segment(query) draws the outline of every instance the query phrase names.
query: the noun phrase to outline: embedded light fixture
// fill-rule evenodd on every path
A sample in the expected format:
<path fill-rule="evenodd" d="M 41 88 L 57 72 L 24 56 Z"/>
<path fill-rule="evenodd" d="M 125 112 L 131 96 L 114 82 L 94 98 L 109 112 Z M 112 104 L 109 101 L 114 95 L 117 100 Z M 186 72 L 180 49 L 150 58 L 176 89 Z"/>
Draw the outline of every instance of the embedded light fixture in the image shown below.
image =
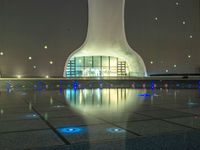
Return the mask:
<path fill-rule="evenodd" d="M 64 134 L 80 134 L 86 132 L 86 129 L 82 127 L 62 127 L 64 128 L 59 128 L 57 129 L 59 133 Z"/>
<path fill-rule="evenodd" d="M 28 57 L 29 60 L 32 60 L 32 57 Z"/>
<path fill-rule="evenodd" d="M 106 130 L 110 133 L 116 133 L 114 134 L 121 133 L 125 133 L 126 131 L 124 129 L 120 128 L 109 128 Z"/>
<path fill-rule="evenodd" d="M 47 76 L 46 74 L 45 78 L 49 78 L 48 74 Z"/>
<path fill-rule="evenodd" d="M 26 117 L 24 118 L 29 119 L 36 119 L 40 117 L 35 113 L 31 113 L 24 116 Z"/>
<path fill-rule="evenodd" d="M 0 55 L 3 56 L 5 54 L 2 52 L 0 52 Z"/>

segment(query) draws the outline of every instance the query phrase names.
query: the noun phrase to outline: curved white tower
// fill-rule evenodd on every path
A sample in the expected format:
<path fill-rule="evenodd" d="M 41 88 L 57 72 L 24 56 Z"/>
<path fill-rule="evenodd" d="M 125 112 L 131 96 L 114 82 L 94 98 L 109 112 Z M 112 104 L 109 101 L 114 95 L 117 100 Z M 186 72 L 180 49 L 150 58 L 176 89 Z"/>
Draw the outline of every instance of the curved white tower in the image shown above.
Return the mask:
<path fill-rule="evenodd" d="M 125 0 L 88 0 L 89 10 L 89 17 L 88 30 L 87 37 L 83 45 L 77 50 L 72 53 L 67 60 L 65 65 L 64 72 L 64 77 L 76 77 L 104 76 L 146 76 L 146 70 L 145 65 L 142 59 L 129 45 L 126 39 L 124 24 L 124 12 Z"/>

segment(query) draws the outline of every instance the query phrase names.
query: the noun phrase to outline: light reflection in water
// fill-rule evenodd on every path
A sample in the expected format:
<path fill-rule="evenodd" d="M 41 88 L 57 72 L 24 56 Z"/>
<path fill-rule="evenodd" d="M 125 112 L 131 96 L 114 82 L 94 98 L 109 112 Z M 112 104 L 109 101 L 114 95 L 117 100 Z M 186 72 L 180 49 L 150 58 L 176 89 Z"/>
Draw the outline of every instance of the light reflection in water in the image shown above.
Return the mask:
<path fill-rule="evenodd" d="M 101 112 L 106 113 L 121 112 L 125 110 L 131 112 L 137 109 L 142 103 L 144 99 L 144 97 L 138 97 L 138 94 L 147 92 L 145 90 L 125 89 L 119 88 L 117 89 L 82 89 L 78 90 L 70 89 L 66 89 L 64 93 L 67 101 L 74 109 L 80 112 L 90 112 L 94 114 L 97 113 L 97 114 Z"/>
<path fill-rule="evenodd" d="M 53 105 L 54 101 L 52 97 L 50 97 L 50 105 Z"/>
<path fill-rule="evenodd" d="M 0 109 L 0 114 L 3 115 L 4 114 L 4 110 L 2 109 Z"/>
<path fill-rule="evenodd" d="M 74 111 L 76 111 L 80 113 L 85 121 L 89 124 L 92 120 L 91 116 L 96 116 L 97 118 L 101 117 L 104 121 L 104 117 L 109 117 L 106 119 L 109 123 L 109 118 L 115 118 L 115 117 L 119 118 L 123 118 L 123 125 L 125 125 L 126 127 L 127 121 L 130 116 L 136 109 L 140 107 L 140 106 L 144 101 L 145 97 L 138 97 L 137 95 L 141 93 L 146 93 L 146 90 L 126 89 L 119 88 L 117 89 L 69 89 L 65 90 L 64 95 L 65 93 L 66 100 Z M 100 127 L 101 134 L 111 134 L 115 136 L 119 136 L 121 140 L 123 139 L 122 145 L 123 145 L 124 149 L 126 149 L 126 141 L 125 143 L 126 137 L 126 133 L 127 133 L 124 129 L 116 127 L 110 124 L 108 124 L 108 126 L 102 129 Z M 93 132 L 95 131 L 89 128 L 88 128 L 87 132 L 88 140 L 91 141 L 96 137 L 98 132 Z M 90 149 L 94 149 L 92 145 L 90 145 Z"/>
<path fill-rule="evenodd" d="M 29 105 L 29 109 L 31 112 L 32 108 L 32 103 L 30 101 Z"/>

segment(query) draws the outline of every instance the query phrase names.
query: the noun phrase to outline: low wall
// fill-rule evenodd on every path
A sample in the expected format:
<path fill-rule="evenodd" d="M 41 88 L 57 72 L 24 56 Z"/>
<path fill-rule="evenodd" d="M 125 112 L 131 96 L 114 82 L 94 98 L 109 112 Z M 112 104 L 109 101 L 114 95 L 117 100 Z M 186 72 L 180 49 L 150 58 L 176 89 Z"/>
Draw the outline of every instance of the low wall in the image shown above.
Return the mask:
<path fill-rule="evenodd" d="M 155 79 L 156 78 L 150 79 L 105 79 L 107 80 L 99 79 L 60 79 L 56 78 L 58 79 L 6 79 L 0 80 L 0 89 L 10 89 L 8 88 L 17 89 L 24 89 L 28 90 L 41 89 L 49 89 L 70 88 L 74 88 L 78 89 L 89 88 L 134 88 L 139 89 L 143 88 L 150 89 L 161 89 L 159 88 L 166 89 L 164 88 L 173 89 L 199 89 L 200 87 L 200 80 L 196 79 L 170 79 L 159 79 L 161 78 Z"/>

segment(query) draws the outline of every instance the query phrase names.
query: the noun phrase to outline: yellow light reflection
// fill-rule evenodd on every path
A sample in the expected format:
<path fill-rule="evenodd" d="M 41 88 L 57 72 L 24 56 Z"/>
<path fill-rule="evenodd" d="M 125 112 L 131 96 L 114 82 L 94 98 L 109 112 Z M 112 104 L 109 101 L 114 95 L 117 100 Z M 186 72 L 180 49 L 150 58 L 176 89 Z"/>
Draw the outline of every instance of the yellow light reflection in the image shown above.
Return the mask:
<path fill-rule="evenodd" d="M 68 89 L 64 92 L 66 99 L 66 101 L 77 111 L 81 113 L 84 112 L 95 114 L 103 114 L 108 113 L 106 114 L 120 113 L 125 111 L 129 111 L 131 112 L 138 109 L 141 104 L 142 104 L 144 99 L 143 97 L 139 97 L 137 96 L 141 91 L 134 89 L 82 89 L 78 90 Z M 142 90 L 142 93 L 146 91 Z"/>

